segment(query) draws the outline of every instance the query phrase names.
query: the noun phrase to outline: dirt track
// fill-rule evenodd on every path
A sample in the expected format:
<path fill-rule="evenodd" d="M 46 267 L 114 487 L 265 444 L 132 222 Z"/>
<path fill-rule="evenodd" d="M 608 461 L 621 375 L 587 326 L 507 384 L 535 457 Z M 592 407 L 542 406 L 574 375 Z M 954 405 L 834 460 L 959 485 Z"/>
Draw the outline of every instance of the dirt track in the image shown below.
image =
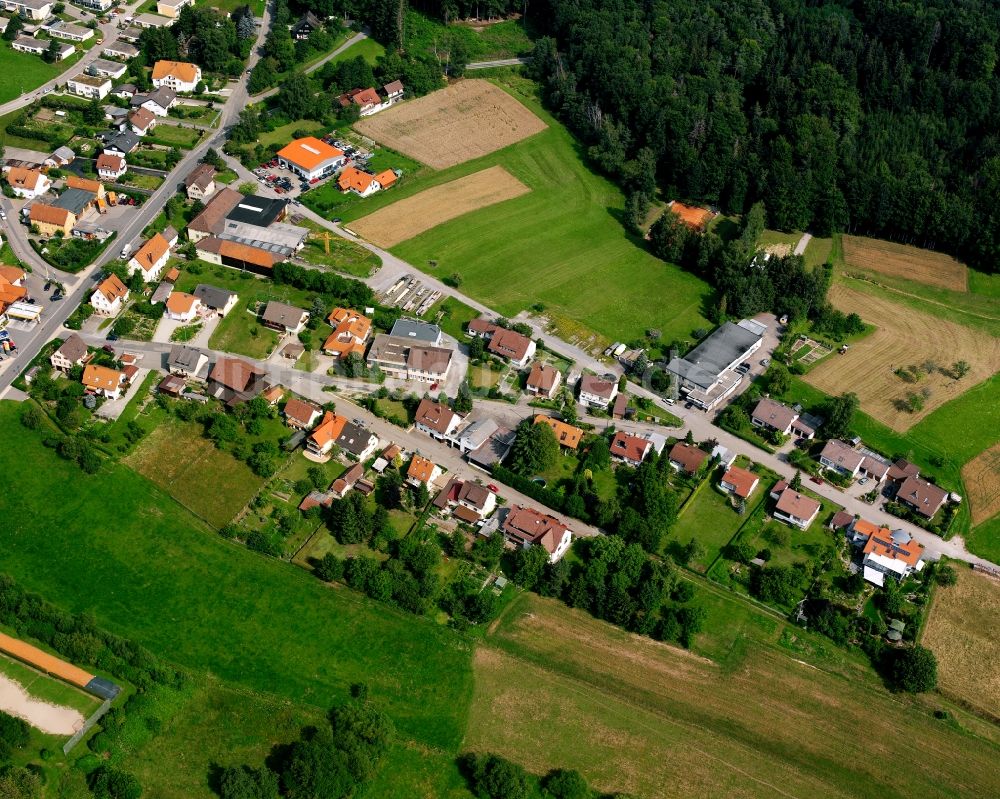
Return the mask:
<path fill-rule="evenodd" d="M 437 169 L 443 169 L 493 152 L 544 130 L 547 126 L 527 108 L 495 85 L 483 80 L 464 80 L 418 99 L 406 102 L 359 121 L 354 126 L 358 131 L 380 143 Z"/>
<path fill-rule="evenodd" d="M 0 710 L 23 719 L 42 732 L 55 735 L 71 735 L 83 726 L 85 720 L 79 712 L 71 708 L 55 705 L 35 699 L 28 694 L 19 683 L 3 675 L 0 675 Z"/>
<path fill-rule="evenodd" d="M 431 188 L 381 209 L 352 223 L 350 229 L 366 239 L 382 247 L 388 248 L 452 219 L 478 209 L 527 193 L 529 189 L 499 165 L 456 180 Z"/>

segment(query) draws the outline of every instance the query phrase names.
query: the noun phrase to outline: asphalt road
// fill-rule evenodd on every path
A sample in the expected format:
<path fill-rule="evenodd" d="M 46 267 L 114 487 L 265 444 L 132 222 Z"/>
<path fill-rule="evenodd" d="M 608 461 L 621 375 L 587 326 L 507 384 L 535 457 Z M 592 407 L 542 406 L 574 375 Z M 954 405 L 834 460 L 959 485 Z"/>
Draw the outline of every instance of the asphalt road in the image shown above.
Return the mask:
<path fill-rule="evenodd" d="M 466 70 L 479 70 L 500 67 L 525 65 L 530 62 L 530 57 L 521 57 L 517 58 L 503 59 L 479 62 L 474 62 L 466 65 Z"/>

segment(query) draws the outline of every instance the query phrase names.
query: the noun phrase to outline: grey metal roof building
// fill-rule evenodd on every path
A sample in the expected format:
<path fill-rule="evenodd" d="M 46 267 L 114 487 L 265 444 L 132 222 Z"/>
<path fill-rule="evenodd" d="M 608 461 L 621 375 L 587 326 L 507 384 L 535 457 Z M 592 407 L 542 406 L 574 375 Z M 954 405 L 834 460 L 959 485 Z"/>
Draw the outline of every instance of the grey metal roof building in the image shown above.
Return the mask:
<path fill-rule="evenodd" d="M 666 368 L 677 377 L 681 383 L 707 391 L 714 386 L 724 372 L 737 364 L 760 346 L 762 335 L 731 322 L 727 322 L 711 334 L 683 358 L 674 358 Z"/>
<path fill-rule="evenodd" d="M 53 206 L 59 208 L 67 210 L 79 217 L 89 204 L 93 203 L 95 199 L 94 193 L 83 189 L 75 188 L 67 188 L 52 204 Z"/>
<path fill-rule="evenodd" d="M 265 251 L 286 256 L 294 253 L 303 245 L 309 233 L 307 228 L 276 222 L 267 227 L 226 219 L 222 223 L 222 229 L 215 234 L 220 238 L 245 244 Z"/>
<path fill-rule="evenodd" d="M 389 336 L 401 338 L 413 341 L 419 341 L 434 345 L 439 344 L 441 339 L 441 329 L 436 325 L 409 318 L 401 318 L 395 322 Z"/>

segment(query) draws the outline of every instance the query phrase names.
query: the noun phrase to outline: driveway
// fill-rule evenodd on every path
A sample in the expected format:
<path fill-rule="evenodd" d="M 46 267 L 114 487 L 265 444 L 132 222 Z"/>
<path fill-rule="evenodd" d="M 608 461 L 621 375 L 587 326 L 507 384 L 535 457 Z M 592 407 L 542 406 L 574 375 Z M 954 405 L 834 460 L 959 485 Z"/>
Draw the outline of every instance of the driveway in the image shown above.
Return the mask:
<path fill-rule="evenodd" d="M 105 401 L 96 411 L 95 415 L 103 419 L 110 421 L 116 420 L 125 409 L 128 403 L 137 393 L 150 370 L 149 368 L 139 368 L 132 382 L 129 386 L 125 394 L 118 399 Z"/>

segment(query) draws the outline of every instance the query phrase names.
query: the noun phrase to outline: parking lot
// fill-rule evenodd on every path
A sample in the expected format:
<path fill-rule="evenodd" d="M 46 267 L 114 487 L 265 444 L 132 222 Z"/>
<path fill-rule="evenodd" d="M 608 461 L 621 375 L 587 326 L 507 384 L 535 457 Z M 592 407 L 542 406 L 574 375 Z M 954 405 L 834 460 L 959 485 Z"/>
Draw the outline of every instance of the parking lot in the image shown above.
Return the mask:
<path fill-rule="evenodd" d="M 405 312 L 419 316 L 423 316 L 442 296 L 442 292 L 427 286 L 418 278 L 411 274 L 406 274 L 399 278 L 383 293 L 379 297 L 380 302 L 386 305 L 398 307 Z"/>

